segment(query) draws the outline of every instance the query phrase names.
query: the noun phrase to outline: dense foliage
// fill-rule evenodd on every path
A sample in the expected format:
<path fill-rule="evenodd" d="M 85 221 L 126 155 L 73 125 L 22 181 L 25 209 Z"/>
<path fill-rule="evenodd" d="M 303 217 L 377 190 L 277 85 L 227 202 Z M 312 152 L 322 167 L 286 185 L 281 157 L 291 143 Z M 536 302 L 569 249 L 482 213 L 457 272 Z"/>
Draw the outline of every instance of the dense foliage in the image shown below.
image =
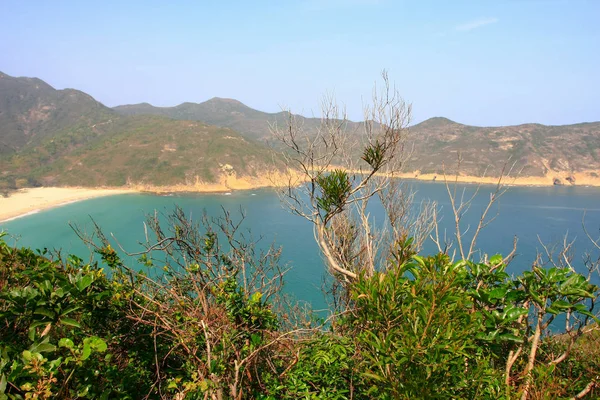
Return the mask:
<path fill-rule="evenodd" d="M 0 398 L 258 398 L 262 399 L 437 398 L 515 398 L 527 391 L 528 398 L 573 397 L 599 378 L 598 334 L 585 331 L 573 347 L 568 336 L 543 335 L 556 316 L 590 322 L 592 301 L 599 289 L 571 269 L 534 269 L 514 278 L 505 273 L 501 257 L 493 257 L 486 263 L 452 262 L 446 254 L 421 257 L 411 250 L 411 240 L 401 244 L 387 271 L 359 277 L 350 287 L 348 310 L 322 324 L 290 305 L 281 306 L 276 250 L 260 253 L 241 239 L 231 219 L 194 226 L 179 210 L 170 218 L 170 231 L 163 231 L 157 219 L 149 221 L 162 247 L 152 246 L 142 253 L 135 270 L 128 268 L 112 246 L 101 240 L 97 248 L 102 263 L 84 263 L 79 257 L 53 258 L 44 252 L 10 246 L 0 238 Z M 566 362 L 555 362 L 567 350 Z M 592 388 L 588 396 L 599 394 Z M 535 359 L 531 369 L 527 360 Z"/>

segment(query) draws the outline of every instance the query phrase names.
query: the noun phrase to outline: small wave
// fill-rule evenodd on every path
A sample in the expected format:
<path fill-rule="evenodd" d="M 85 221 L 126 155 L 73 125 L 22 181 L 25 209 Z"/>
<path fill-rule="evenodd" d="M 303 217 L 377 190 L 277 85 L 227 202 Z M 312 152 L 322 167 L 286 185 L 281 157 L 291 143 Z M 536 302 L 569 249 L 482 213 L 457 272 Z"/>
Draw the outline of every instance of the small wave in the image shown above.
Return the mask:
<path fill-rule="evenodd" d="M 34 209 L 36 210 L 33 210 L 23 214 L 0 221 L 1 223 L 12 221 L 20 218 L 39 213 L 42 210 L 38 209 Z"/>
<path fill-rule="evenodd" d="M 580 207 L 558 206 L 554 206 L 532 205 L 526 205 L 518 204 L 520 205 L 512 204 L 503 204 L 502 207 L 507 208 L 512 208 L 510 207 L 519 208 L 531 208 L 536 209 L 559 210 L 569 210 L 578 211 L 599 212 L 600 208 L 590 208 Z"/>

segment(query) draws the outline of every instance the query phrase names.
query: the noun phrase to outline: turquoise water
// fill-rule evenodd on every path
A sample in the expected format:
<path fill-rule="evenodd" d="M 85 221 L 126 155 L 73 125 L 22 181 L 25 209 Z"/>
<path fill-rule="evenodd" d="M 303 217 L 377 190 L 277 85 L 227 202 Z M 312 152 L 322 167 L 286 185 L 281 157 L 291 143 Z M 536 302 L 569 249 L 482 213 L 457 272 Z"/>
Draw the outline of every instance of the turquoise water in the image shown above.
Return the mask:
<path fill-rule="evenodd" d="M 75 223 L 91 232 L 90 215 L 101 226 L 107 235 L 112 233 L 127 250 L 136 251 L 140 249 L 137 243 L 142 240 L 144 215 L 155 210 L 168 212 L 177 204 L 188 214 L 199 219 L 205 209 L 209 215 L 221 216 L 222 207 L 230 211 L 233 216 L 238 216 L 242 208 L 246 214 L 245 227 L 251 230 L 254 237 L 262 236 L 261 245 L 266 246 L 273 242 L 283 247 L 282 260 L 292 266 L 286 278 L 286 289 L 300 299 L 310 302 L 316 308 L 326 307 L 320 286 L 324 276 L 323 264 L 313 237 L 311 224 L 284 209 L 275 193 L 269 190 L 234 192 L 230 195 L 218 194 L 177 194 L 170 196 L 131 194 L 93 199 L 56 208 L 0 224 L 0 228 L 19 238 L 18 244 L 35 248 L 61 249 L 67 253 L 75 253 L 85 258 L 89 251 L 73 232 L 68 223 Z M 575 241 L 575 266 L 583 272 L 582 256 L 584 251 L 593 249 L 582 230 L 582 217 L 586 211 L 586 225 L 589 231 L 598 237 L 600 230 L 600 190 L 596 188 L 570 187 L 526 188 L 519 187 L 510 189 L 501 199 L 493 214 L 499 211 L 499 216 L 482 232 L 477 247 L 489 254 L 501 253 L 506 254 L 511 250 L 514 235 L 519 237 L 518 255 L 509 268 L 509 272 L 517 272 L 530 267 L 537 250 L 542 250 L 537 236 L 545 243 L 561 243 L 566 232 Z M 451 227 L 450 205 L 444 184 L 415 182 L 410 184 L 417 193 L 415 204 L 425 199 L 436 200 L 442 209 L 441 229 Z M 476 224 L 492 188 L 483 186 L 465 218 L 466 223 Z M 371 214 L 380 222 L 383 218 L 381 209 L 375 204 Z M 474 190 L 475 186 L 466 185 L 459 187 L 468 193 Z M 426 246 L 425 252 L 435 251 L 432 243 Z"/>

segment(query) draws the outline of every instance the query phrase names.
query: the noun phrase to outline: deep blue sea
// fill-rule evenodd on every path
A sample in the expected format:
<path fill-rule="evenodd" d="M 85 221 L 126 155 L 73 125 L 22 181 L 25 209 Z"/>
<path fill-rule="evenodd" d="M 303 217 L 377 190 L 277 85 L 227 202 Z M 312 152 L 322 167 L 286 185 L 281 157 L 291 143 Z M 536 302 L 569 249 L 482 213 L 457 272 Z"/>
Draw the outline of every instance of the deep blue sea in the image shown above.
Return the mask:
<path fill-rule="evenodd" d="M 266 246 L 273 242 L 283 247 L 282 261 L 291 267 L 286 279 L 286 290 L 297 298 L 311 303 L 315 309 L 324 308 L 326 303 L 320 287 L 325 273 L 322 260 L 315 243 L 310 223 L 285 209 L 273 191 L 266 189 L 253 191 L 240 191 L 229 194 L 176 194 L 169 196 L 142 194 L 127 194 L 88 200 L 51 209 L 0 224 L 0 229 L 18 238 L 18 245 L 36 248 L 62 249 L 64 253 L 74 253 L 85 259 L 90 254 L 89 250 L 78 238 L 69 226 L 71 221 L 92 232 L 91 217 L 99 224 L 107 235 L 112 233 L 128 251 L 140 250 L 138 243 L 144 238 L 143 222 L 146 214 L 154 211 L 169 212 L 177 204 L 193 218 L 200 218 L 205 210 L 210 215 L 222 215 L 222 206 L 238 219 L 242 208 L 246 216 L 244 227 L 251 230 L 254 237 L 262 236 L 261 245 Z M 574 266 L 584 273 L 582 260 L 583 252 L 593 249 L 582 230 L 582 219 L 585 214 L 586 229 L 597 238 L 600 234 L 600 189 L 580 187 L 550 187 L 544 188 L 512 187 L 501 199 L 491 213 L 499 216 L 481 233 L 477 248 L 488 254 L 506 254 L 512 250 L 513 236 L 519 237 L 518 255 L 508 268 L 511 274 L 531 267 L 537 251 L 542 249 L 539 240 L 549 244 L 562 243 L 565 234 L 575 241 Z M 448 196 L 444 184 L 431 182 L 411 182 L 410 186 L 416 191 L 415 206 L 427 199 L 436 201 L 441 208 L 441 228 L 453 232 Z M 475 225 L 494 187 L 482 186 L 468 213 L 464 218 L 465 223 Z M 383 220 L 382 210 L 376 204 L 371 211 L 376 221 Z M 457 189 L 472 193 L 476 185 L 463 185 Z M 433 243 L 429 243 L 425 248 L 425 253 L 434 251 Z"/>

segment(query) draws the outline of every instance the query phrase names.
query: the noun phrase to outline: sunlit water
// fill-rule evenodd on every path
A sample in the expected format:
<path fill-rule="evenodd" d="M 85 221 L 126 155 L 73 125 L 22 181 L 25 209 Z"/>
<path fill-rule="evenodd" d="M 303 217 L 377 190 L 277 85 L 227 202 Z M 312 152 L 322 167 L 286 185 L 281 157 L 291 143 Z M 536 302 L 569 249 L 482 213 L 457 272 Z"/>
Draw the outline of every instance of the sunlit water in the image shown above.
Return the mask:
<path fill-rule="evenodd" d="M 262 237 L 260 244 L 266 246 L 273 242 L 283 247 L 282 261 L 291 267 L 286 277 L 286 290 L 300 299 L 312 303 L 314 308 L 324 308 L 326 303 L 320 287 L 324 276 L 323 263 L 314 240 L 310 223 L 284 209 L 275 193 L 269 190 L 233 192 L 229 195 L 219 194 L 177 194 L 170 196 L 131 194 L 94 199 L 63 206 L 0 224 L 0 229 L 19 237 L 18 245 L 36 248 L 61 248 L 64 253 L 74 253 L 85 258 L 90 252 L 69 226 L 69 221 L 91 231 L 90 215 L 102 227 L 105 233 L 112 233 L 128 251 L 139 250 L 138 242 L 144 239 L 143 224 L 145 213 L 156 211 L 169 212 L 177 203 L 189 216 L 200 218 L 205 210 L 210 215 L 217 216 L 222 214 L 222 206 L 238 219 L 242 208 L 246 216 L 244 227 L 251 230 L 254 237 Z M 570 239 L 575 239 L 575 267 L 584 272 L 582 258 L 584 251 L 593 249 L 582 230 L 582 220 L 585 211 L 585 222 L 589 232 L 598 237 L 600 226 L 600 190 L 596 188 L 570 187 L 528 188 L 516 187 L 510 189 L 501 199 L 498 206 L 491 211 L 492 216 L 499 210 L 499 216 L 482 232 L 477 247 L 487 254 L 510 253 L 515 234 L 519 240 L 517 257 L 509 267 L 509 272 L 516 273 L 530 267 L 537 251 L 542 249 L 540 243 L 556 244 L 563 241 L 564 235 L 568 233 Z M 410 184 L 416 192 L 415 205 L 426 199 L 436 200 L 442 209 L 441 230 L 447 229 L 449 234 L 453 232 L 449 201 L 445 186 L 439 183 L 414 182 Z M 465 224 L 476 224 L 493 188 L 489 186 L 483 186 L 464 219 Z M 383 220 L 382 209 L 376 206 L 370 211 L 377 222 Z M 458 189 L 472 192 L 476 186 L 466 184 Z M 436 248 L 429 242 L 423 252 L 432 252 Z"/>

